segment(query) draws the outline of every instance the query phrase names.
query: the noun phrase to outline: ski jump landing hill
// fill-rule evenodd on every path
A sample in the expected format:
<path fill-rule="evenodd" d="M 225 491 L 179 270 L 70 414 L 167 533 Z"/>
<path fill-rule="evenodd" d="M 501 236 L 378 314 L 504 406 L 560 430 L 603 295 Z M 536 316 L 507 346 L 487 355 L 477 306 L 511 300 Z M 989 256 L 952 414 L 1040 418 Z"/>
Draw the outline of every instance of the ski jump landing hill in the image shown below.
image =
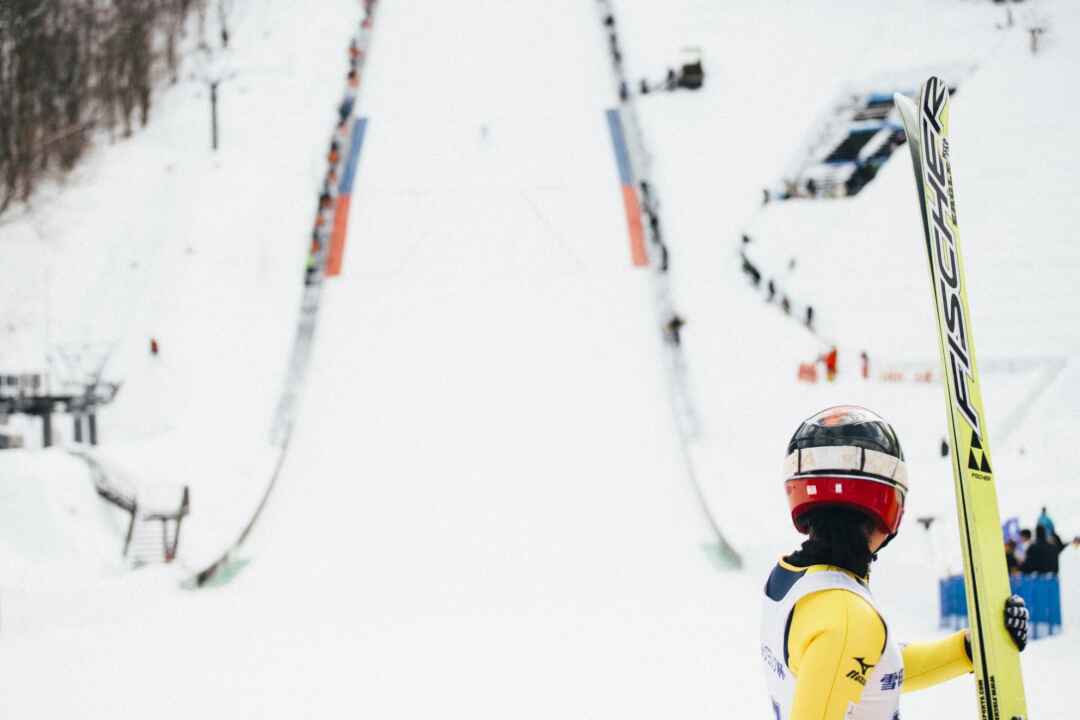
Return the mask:
<path fill-rule="evenodd" d="M 570 1 L 529 8 L 473 1 L 449 4 L 383 3 L 358 111 L 368 118 L 363 153 L 349 207 L 347 247 L 339 276 L 325 280 L 305 391 L 276 488 L 248 544 L 252 564 L 225 586 L 177 596 L 147 591 L 124 617 L 15 638 L 21 668 L 4 671 L 20 678 L 1 702 L 11 714 L 80 712 L 83 717 L 111 716 L 167 696 L 157 715 L 187 718 L 210 707 L 220 715 L 307 716 L 342 712 L 412 717 L 456 707 L 475 716 L 638 715 L 716 716 L 729 704 L 712 687 L 724 635 L 745 631 L 740 619 L 715 613 L 715 598 L 742 579 L 721 574 L 700 550 L 715 540 L 687 481 L 665 378 L 650 279 L 631 263 L 623 201 L 605 113 L 615 100 L 593 7 Z M 45 691 L 57 656 L 78 658 L 61 694 Z M 139 679 L 119 694 L 114 678 Z"/>
<path fill-rule="evenodd" d="M 643 182 L 648 174 L 647 157 L 631 100 L 623 94 L 618 107 L 605 110 L 625 212 L 631 266 L 651 279 L 656 328 L 660 328 L 675 312 L 667 284 L 668 260 L 659 256 L 656 248 L 646 249 L 643 225 L 643 207 L 651 218 L 657 211 L 656 191 Z M 270 442 L 278 456 L 265 493 L 251 519 L 230 548 L 197 574 L 195 584 L 226 580 L 252 557 L 244 546 L 274 492 L 288 448 L 300 396 L 306 381 L 313 336 L 320 306 L 322 283 L 315 282 L 306 284 L 286 381 L 273 420 Z M 669 398 L 675 418 L 674 428 L 680 442 L 683 468 L 681 473 L 696 499 L 699 513 L 712 532 L 702 544 L 712 559 L 724 567 L 737 567 L 740 561 L 736 550 L 729 544 L 706 503 L 693 464 L 691 444 L 697 432 L 692 399 L 686 381 L 685 362 L 678 344 L 667 339 L 659 356 L 667 377 Z M 347 150 L 340 163 L 342 170 L 341 188 L 331 210 L 323 211 L 330 231 L 326 250 L 317 253 L 326 278 L 335 278 L 342 273 L 352 192 L 368 121 L 367 116 L 352 117 L 349 113 L 365 106 L 352 95 L 345 100 L 349 109 L 341 128 L 349 128 L 334 135 Z M 354 42 L 359 49 L 358 69 L 361 86 L 366 86 L 365 65 L 370 52 L 376 5 L 372 2 Z M 610 36 L 616 88 L 626 81 L 619 60 L 611 4 L 597 3 Z M 490 127 L 480 125 L 478 141 L 483 146 L 488 146 Z M 650 241 L 662 249 L 658 227 L 650 229 Z M 656 355 L 653 346 L 644 350 L 647 358 Z M 648 323 L 648 314 L 640 320 Z"/>
<path fill-rule="evenodd" d="M 4 625 L 2 717 L 122 718 L 149 707 L 158 718 L 470 715 L 476 717 L 762 717 L 769 709 L 756 656 L 761 578 L 795 541 L 775 472 L 793 423 L 841 397 L 879 409 L 897 425 L 919 479 L 908 514 L 951 513 L 951 485 L 938 482 L 941 390 L 847 380 L 806 389 L 790 381 L 793 359 L 814 351 L 809 336 L 802 348 L 792 325 L 735 282 L 732 241 L 788 150 L 754 138 L 776 137 L 841 74 L 861 62 L 895 65 L 926 34 L 926 20 L 947 9 L 955 27 L 972 28 L 993 5 L 936 2 L 766 4 L 616 3 L 627 63 L 650 73 L 692 34 L 702 35 L 710 81 L 699 94 L 639 103 L 643 131 L 656 154 L 652 178 L 663 192 L 665 227 L 679 271 L 671 285 L 690 321 L 683 343 L 693 364 L 710 466 L 702 476 L 717 501 L 736 480 L 739 502 L 730 519 L 749 572 L 718 574 L 698 548 L 712 539 L 685 478 L 662 367 L 652 282 L 630 260 L 625 209 L 604 111 L 617 102 L 592 3 L 396 2 L 381 4 L 359 112 L 369 118 L 340 276 L 326 282 L 305 393 L 278 485 L 249 543 L 251 564 L 230 583 L 198 592 L 180 591 L 155 569 L 129 574 L 108 590 L 65 587 L 55 596 L 74 608 L 108 606 L 108 612 L 59 614 L 37 606 L 33 632 Z M 890 251 L 903 246 L 909 229 L 867 228 L 857 220 L 889 217 L 893 194 L 918 238 L 911 206 L 910 167 L 886 165 L 875 184 L 813 225 L 822 255 L 865 261 L 849 273 L 856 280 L 893 283 L 872 308 L 832 292 L 830 316 L 878 340 L 917 345 L 913 322 L 870 322 L 885 313 L 914 317 L 900 299 L 908 272 L 867 273 L 886 252 L 843 253 L 843 242 L 887 232 Z M 1029 415 L 1023 434 L 1040 442 L 1025 455 L 996 446 L 997 472 L 1016 478 L 1015 504 L 1072 482 L 1063 478 L 1080 384 L 1068 369 Z M 936 632 L 936 572 L 918 526 L 908 525 L 875 569 L 874 591 L 889 610 L 890 630 L 913 640 Z M 959 99 L 955 110 L 1004 124 L 992 139 L 1011 138 L 1014 161 L 1047 134 L 1072 153 L 1055 167 L 1064 193 L 1077 165 L 1067 131 L 1015 133 L 1012 124 L 1039 128 L 1028 115 L 991 114 L 1003 96 L 1025 97 L 1034 75 L 1063 78 L 1074 56 L 1059 55 L 1055 74 L 1022 60 L 1023 45 Z M 1067 635 L 1033 644 L 1024 656 L 1032 717 L 1072 718 L 1066 686 L 1078 658 L 1074 640 Z M 978 182 L 979 166 L 957 141 L 957 167 L 967 168 L 960 205 L 1023 217 L 1015 203 L 1030 203 L 1050 218 L 1072 207 L 1049 194 L 1011 185 L 996 196 Z M 904 700 L 910 717 L 962 716 L 975 710 L 969 678 Z M 1041 299 L 1047 271 L 1066 285 L 1076 251 L 1062 247 L 1036 275 L 1009 271 L 1024 287 L 1025 317 L 1056 317 Z M 977 321 L 980 351 L 993 355 L 993 336 L 1015 345 L 1032 331 L 1001 307 Z M 981 43 L 992 31 L 955 33 L 938 23 L 926 46 Z M 1039 336 L 1075 344 L 1074 323 L 1057 323 Z M 1068 97 L 1041 87 L 1057 118 L 1071 116 Z M 851 45 L 852 23 L 890 41 Z M 922 293 L 926 272 L 917 242 L 911 264 Z M 302 237 L 308 217 L 279 231 Z M 306 177 L 280 203 L 310 190 Z M 996 237 L 986 224 L 967 237 Z"/>

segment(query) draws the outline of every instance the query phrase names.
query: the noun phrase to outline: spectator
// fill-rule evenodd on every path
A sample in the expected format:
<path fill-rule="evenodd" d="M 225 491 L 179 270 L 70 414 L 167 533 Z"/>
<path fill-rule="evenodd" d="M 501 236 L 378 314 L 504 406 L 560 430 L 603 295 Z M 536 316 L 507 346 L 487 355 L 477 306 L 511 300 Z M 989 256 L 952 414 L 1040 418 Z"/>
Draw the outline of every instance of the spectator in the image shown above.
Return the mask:
<path fill-rule="evenodd" d="M 335 165 L 339 162 L 340 158 L 340 152 L 338 146 L 336 142 L 332 143 L 327 156 L 328 163 L 331 165 Z"/>
<path fill-rule="evenodd" d="M 665 89 L 669 91 L 675 90 L 678 86 L 678 79 L 674 69 L 669 67 L 665 79 Z"/>
<path fill-rule="evenodd" d="M 152 337 L 150 339 L 150 352 L 152 356 L 156 357 L 159 353 L 159 344 L 156 338 Z"/>
<path fill-rule="evenodd" d="M 772 302 L 775 297 L 776 293 L 776 288 L 773 279 L 770 279 L 767 284 L 767 289 L 768 295 L 766 299 L 767 302 Z"/>
<path fill-rule="evenodd" d="M 348 119 L 352 112 L 354 99 L 353 95 L 349 92 L 347 92 L 338 109 L 339 117 L 339 124 L 343 124 L 347 123 Z"/>
<path fill-rule="evenodd" d="M 1014 543 L 1014 548 L 1020 539 L 1020 533 L 1019 522 L 1017 517 L 1010 517 L 1002 525 L 1003 538 L 1006 542 L 1011 541 Z"/>
<path fill-rule="evenodd" d="M 1035 531 L 1035 540 L 1027 549 L 1021 568 L 1024 573 L 1049 573 L 1057 576 L 1059 570 L 1059 555 L 1064 550 L 1064 546 L 1059 537 L 1055 534 L 1048 533 L 1046 527 L 1042 525 L 1037 525 Z"/>
<path fill-rule="evenodd" d="M 650 91 L 650 89 L 646 79 L 642 78 L 640 82 L 639 89 L 640 94 L 647 95 Z"/>
<path fill-rule="evenodd" d="M 939 450 L 942 458 L 948 457 L 949 453 L 949 445 L 947 439 L 944 437 L 942 437 Z M 1018 547 L 1014 547 L 1014 553 L 1019 551 Z"/>
<path fill-rule="evenodd" d="M 1016 552 L 1017 557 L 1020 563 L 1023 564 L 1026 558 L 1027 549 L 1032 545 L 1032 531 L 1028 529 L 1022 529 L 1020 532 L 1020 542 L 1018 545 Z"/>
<path fill-rule="evenodd" d="M 663 244 L 660 244 L 660 271 L 666 273 L 669 268 L 669 252 L 667 246 Z"/>
<path fill-rule="evenodd" d="M 349 71 L 347 75 L 347 79 L 348 87 L 355 90 L 359 84 L 359 75 L 356 69 L 354 68 Z"/>
<path fill-rule="evenodd" d="M 618 45 L 618 39 L 614 32 L 609 34 L 610 44 L 610 48 L 612 59 L 615 65 L 621 65 L 622 57 L 620 49 Z"/>
<path fill-rule="evenodd" d="M 791 311 L 791 304 L 789 299 L 786 295 L 782 297 L 780 305 L 782 310 L 785 314 L 790 315 Z"/>
<path fill-rule="evenodd" d="M 814 329 L 813 325 L 814 321 L 814 310 L 812 305 L 808 305 L 806 309 L 806 314 L 805 321 L 806 327 L 812 331 Z"/>
<path fill-rule="evenodd" d="M 673 345 L 677 347 L 681 345 L 681 329 L 687 322 L 677 314 L 673 314 L 671 318 L 664 326 L 666 339 Z"/>
<path fill-rule="evenodd" d="M 1016 543 L 1012 540 L 1005 541 L 1005 551 L 1007 567 L 1007 570 L 1010 575 L 1016 575 L 1020 574 L 1020 564 L 1015 555 L 1016 549 Z"/>
<path fill-rule="evenodd" d="M 838 365 L 838 354 L 836 346 L 832 346 L 827 353 L 818 358 L 824 363 L 826 371 L 826 378 L 829 382 L 833 382 L 836 378 Z"/>
<path fill-rule="evenodd" d="M 760 283 L 761 277 L 760 272 L 747 257 L 744 253 L 740 253 L 742 264 L 742 270 L 750 279 L 754 287 L 757 287 Z"/>
<path fill-rule="evenodd" d="M 1047 513 L 1046 507 L 1043 507 L 1037 521 L 1037 526 L 1045 527 L 1048 533 L 1052 535 L 1055 533 L 1054 523 Z"/>
<path fill-rule="evenodd" d="M 861 375 L 863 379 L 869 379 L 869 360 L 868 355 L 866 351 L 861 351 L 860 355 L 861 367 Z"/>
<path fill-rule="evenodd" d="M 810 198 L 816 198 L 818 189 L 816 181 L 813 178 L 807 179 L 806 188 L 807 193 Z"/>

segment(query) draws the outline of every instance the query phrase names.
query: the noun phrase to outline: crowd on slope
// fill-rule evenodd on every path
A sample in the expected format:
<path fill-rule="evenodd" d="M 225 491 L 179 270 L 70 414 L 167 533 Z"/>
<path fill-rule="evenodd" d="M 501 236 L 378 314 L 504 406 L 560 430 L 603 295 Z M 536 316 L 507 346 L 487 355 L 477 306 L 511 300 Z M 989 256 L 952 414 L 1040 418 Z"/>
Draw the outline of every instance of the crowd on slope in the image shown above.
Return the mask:
<path fill-rule="evenodd" d="M 317 207 L 305 269 L 305 283 L 310 286 L 318 282 L 327 259 L 328 245 L 334 222 L 335 202 L 352 128 L 350 124 L 360 84 L 360 72 L 368 46 L 376 0 L 363 0 L 364 13 L 357 32 L 351 40 L 348 50 L 348 68 L 343 96 L 337 110 L 337 123 L 326 155 L 326 170 L 322 186 L 317 199 Z"/>
<path fill-rule="evenodd" d="M 1033 536 L 1032 529 L 1020 529 L 1018 521 L 1014 518 L 1007 522 L 1004 526 L 1006 563 L 1010 574 L 1048 574 L 1056 576 L 1059 572 L 1059 557 L 1065 549 L 1066 545 L 1056 531 L 1054 523 L 1044 507 L 1037 520 Z M 1080 548 L 1080 535 L 1073 538 L 1071 544 Z"/>
<path fill-rule="evenodd" d="M 654 91 L 661 90 L 672 92 L 682 88 L 698 91 L 703 85 L 705 76 L 699 52 L 695 51 L 694 56 L 687 59 L 678 70 L 669 66 L 663 80 L 653 83 L 643 77 L 638 84 L 639 94 L 646 95 Z M 607 0 L 600 0 L 604 10 L 603 25 L 607 31 L 609 42 L 609 51 L 614 65 L 621 69 L 623 56 L 615 26 L 615 19 Z M 630 96 L 630 88 L 625 78 L 620 76 L 619 95 L 621 101 L 626 102 Z"/>
<path fill-rule="evenodd" d="M 741 263 L 741 269 L 755 289 L 762 290 L 765 294 L 765 303 L 771 303 L 775 302 L 783 313 L 800 321 L 808 330 L 816 335 L 815 318 L 815 311 L 813 305 L 807 304 L 800 310 L 787 292 L 783 289 L 775 276 L 771 276 L 766 279 L 760 268 L 749 257 L 746 249 L 752 242 L 752 238 L 746 234 L 742 234 L 739 255 Z M 788 272 L 795 270 L 796 261 L 793 257 L 788 260 Z"/>
<path fill-rule="evenodd" d="M 667 274 L 670 267 L 670 248 L 664 240 L 660 222 L 659 203 L 652 186 L 647 178 L 641 178 L 638 184 L 641 211 L 644 216 L 644 233 L 655 250 L 649 255 L 655 259 L 654 266 L 661 275 Z M 619 102 L 626 104 L 632 100 L 623 65 L 623 56 L 616 26 L 613 10 L 608 0 L 599 0 L 602 17 L 602 23 L 609 42 L 609 51 L 618 84 Z M 682 338 L 681 329 L 686 323 L 685 319 L 679 315 L 671 305 L 670 298 L 665 298 L 665 315 L 661 329 L 662 335 L 666 342 L 676 348 L 680 347 Z M 703 71 L 698 78 L 699 82 L 703 77 Z"/>
<path fill-rule="evenodd" d="M 781 286 L 775 277 L 770 277 L 766 280 L 760 269 L 749 257 L 746 249 L 752 242 L 751 236 L 742 233 L 739 254 L 741 262 L 741 268 L 752 286 L 762 292 L 764 301 L 769 304 L 776 304 L 783 314 L 799 322 L 824 344 L 824 351 L 811 362 L 802 364 L 798 376 L 801 381 L 816 382 L 818 378 L 818 363 L 822 366 L 826 380 L 833 382 L 838 374 L 838 351 L 836 345 L 822 336 L 818 331 L 816 324 L 816 310 L 810 303 L 800 307 Z M 860 361 L 860 375 L 864 380 L 869 378 L 869 356 L 864 349 L 859 355 Z M 788 260 L 788 272 L 794 271 L 796 264 L 795 257 Z"/>

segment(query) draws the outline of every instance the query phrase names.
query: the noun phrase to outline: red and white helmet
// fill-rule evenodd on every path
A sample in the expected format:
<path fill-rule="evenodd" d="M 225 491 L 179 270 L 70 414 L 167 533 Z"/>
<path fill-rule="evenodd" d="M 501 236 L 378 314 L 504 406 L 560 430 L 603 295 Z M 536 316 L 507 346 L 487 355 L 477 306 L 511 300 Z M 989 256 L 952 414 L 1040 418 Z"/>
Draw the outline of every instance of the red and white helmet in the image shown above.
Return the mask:
<path fill-rule="evenodd" d="M 846 405 L 827 408 L 803 422 L 789 442 L 784 466 L 785 486 L 793 522 L 800 532 L 807 533 L 809 529 L 801 517 L 808 511 L 821 506 L 840 505 L 860 510 L 874 518 L 882 531 L 895 536 L 900 525 L 908 486 L 906 469 L 900 444 L 892 427 L 878 415 L 862 407 Z"/>

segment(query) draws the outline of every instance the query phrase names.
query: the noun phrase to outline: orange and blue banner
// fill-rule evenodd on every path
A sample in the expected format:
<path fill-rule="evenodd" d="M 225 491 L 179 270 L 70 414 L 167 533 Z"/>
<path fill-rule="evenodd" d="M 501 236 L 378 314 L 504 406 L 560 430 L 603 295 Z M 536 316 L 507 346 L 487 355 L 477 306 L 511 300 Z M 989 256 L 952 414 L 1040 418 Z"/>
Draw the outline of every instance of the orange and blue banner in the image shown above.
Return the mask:
<path fill-rule="evenodd" d="M 605 112 L 612 139 L 621 187 L 630 240 L 631 258 L 633 265 L 639 267 L 646 266 L 648 261 L 645 249 L 644 234 L 641 219 L 641 211 L 634 182 L 625 135 L 618 110 L 610 109 Z"/>
<path fill-rule="evenodd" d="M 367 126 L 367 117 L 359 117 L 354 121 L 349 151 L 339 185 L 334 214 L 334 221 L 325 272 L 326 276 L 336 276 L 341 273 L 347 232 L 347 227 L 352 190 L 355 180 L 359 158 Z"/>

